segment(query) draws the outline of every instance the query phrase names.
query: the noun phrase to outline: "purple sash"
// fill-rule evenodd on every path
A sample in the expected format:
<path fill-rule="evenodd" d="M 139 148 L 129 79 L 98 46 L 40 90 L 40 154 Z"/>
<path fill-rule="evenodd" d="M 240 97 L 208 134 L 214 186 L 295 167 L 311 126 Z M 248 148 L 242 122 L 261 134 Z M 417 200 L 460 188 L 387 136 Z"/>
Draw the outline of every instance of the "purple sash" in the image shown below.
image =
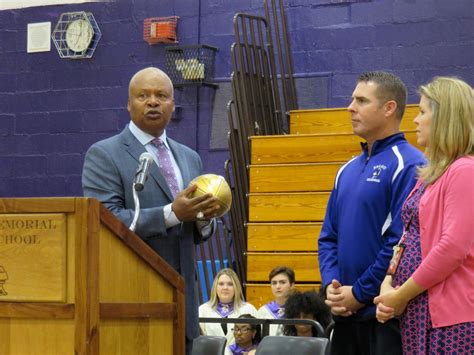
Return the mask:
<path fill-rule="evenodd" d="M 269 302 L 271 303 L 266 304 L 267 309 L 269 310 L 276 319 L 279 319 L 283 317 L 284 315 L 284 307 L 279 305 L 276 301 Z"/>
<path fill-rule="evenodd" d="M 219 302 L 218 302 L 216 310 L 219 315 L 223 318 L 224 318 L 228 317 L 232 312 L 233 314 L 233 303 L 229 303 L 227 304 Z"/>
<path fill-rule="evenodd" d="M 233 344 L 229 346 L 229 350 L 231 351 L 233 355 L 243 355 L 247 354 L 250 350 L 252 350 L 256 348 L 256 344 L 252 344 L 249 348 L 243 349 L 238 345 L 237 344 Z"/>

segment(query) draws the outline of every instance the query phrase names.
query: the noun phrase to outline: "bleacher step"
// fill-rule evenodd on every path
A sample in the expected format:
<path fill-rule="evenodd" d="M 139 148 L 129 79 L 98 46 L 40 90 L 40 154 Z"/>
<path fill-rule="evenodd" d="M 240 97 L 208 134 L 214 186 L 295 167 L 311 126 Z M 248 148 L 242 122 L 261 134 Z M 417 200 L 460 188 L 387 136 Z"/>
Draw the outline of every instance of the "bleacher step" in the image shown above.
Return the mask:
<path fill-rule="evenodd" d="M 323 221 L 326 207 L 329 197 L 330 192 L 308 192 L 306 193 L 253 193 L 249 194 L 249 222 L 278 222 L 301 221 Z"/>
<path fill-rule="evenodd" d="M 270 164 L 311 163 L 334 162 L 346 161 L 361 153 L 360 142 L 363 140 L 355 135 L 347 134 L 318 134 L 263 136 L 251 136 L 251 165 Z M 404 133 L 408 141 L 412 144 L 416 146 L 416 135 L 415 131 L 409 131 Z M 421 150 L 421 146 L 416 148 Z"/>
<path fill-rule="evenodd" d="M 345 135 L 331 134 L 320 135 L 314 134 L 308 135 L 288 135 L 266 136 L 255 136 L 251 137 L 251 165 L 264 164 L 312 163 L 323 162 L 345 161 L 354 155 L 360 153 L 360 139 L 352 134 L 343 134 Z"/>
<path fill-rule="evenodd" d="M 352 133 L 351 116 L 350 112 L 345 108 L 328 108 L 330 109 L 290 110 L 290 134 L 322 134 L 330 132 L 333 133 Z M 419 111 L 418 105 L 406 105 L 404 116 L 402 119 L 400 129 L 403 131 L 410 131 L 415 130 L 416 126 L 413 121 Z"/>
<path fill-rule="evenodd" d="M 291 192 L 314 191 L 328 191 L 332 190 L 334 178 L 338 170 L 343 165 L 341 161 L 336 163 L 314 163 L 292 164 L 251 165 L 249 169 L 250 179 L 250 192 L 254 193 L 273 192 Z"/>
<path fill-rule="evenodd" d="M 248 223 L 247 228 L 248 241 L 247 246 L 249 252 L 276 251 L 297 251 L 316 252 L 318 248 L 317 241 L 321 229 L 322 223 L 318 222 L 300 222 L 296 223 Z"/>
<path fill-rule="evenodd" d="M 285 265 L 292 268 L 297 276 L 298 282 L 320 282 L 321 278 L 319 270 L 317 252 L 310 253 L 304 252 L 300 253 L 286 252 L 271 253 L 259 252 L 249 252 L 247 256 L 247 280 L 254 282 L 261 281 L 268 281 L 268 272 L 278 265 Z M 274 264 L 278 261 L 277 265 Z"/>

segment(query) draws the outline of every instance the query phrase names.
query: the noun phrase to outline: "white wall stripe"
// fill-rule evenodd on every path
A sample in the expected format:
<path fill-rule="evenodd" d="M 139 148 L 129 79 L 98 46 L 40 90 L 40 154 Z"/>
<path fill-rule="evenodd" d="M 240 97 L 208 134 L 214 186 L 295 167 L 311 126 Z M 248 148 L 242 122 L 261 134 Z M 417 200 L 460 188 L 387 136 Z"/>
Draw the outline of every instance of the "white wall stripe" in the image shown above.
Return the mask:
<path fill-rule="evenodd" d="M 72 4 L 84 3 L 91 2 L 109 2 L 114 0 L 0 0 L 0 10 L 16 9 L 39 6 L 57 5 Z"/>

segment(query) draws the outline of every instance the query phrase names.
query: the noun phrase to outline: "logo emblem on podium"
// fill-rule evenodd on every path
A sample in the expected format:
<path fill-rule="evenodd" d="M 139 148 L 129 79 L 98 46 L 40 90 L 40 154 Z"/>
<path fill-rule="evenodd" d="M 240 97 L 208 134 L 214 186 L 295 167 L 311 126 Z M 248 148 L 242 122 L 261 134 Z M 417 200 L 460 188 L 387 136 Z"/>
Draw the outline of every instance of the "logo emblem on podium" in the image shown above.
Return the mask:
<path fill-rule="evenodd" d="M 4 285 L 8 279 L 8 275 L 6 271 L 2 265 L 0 265 L 0 296 L 5 296 L 8 294 L 4 287 Z"/>

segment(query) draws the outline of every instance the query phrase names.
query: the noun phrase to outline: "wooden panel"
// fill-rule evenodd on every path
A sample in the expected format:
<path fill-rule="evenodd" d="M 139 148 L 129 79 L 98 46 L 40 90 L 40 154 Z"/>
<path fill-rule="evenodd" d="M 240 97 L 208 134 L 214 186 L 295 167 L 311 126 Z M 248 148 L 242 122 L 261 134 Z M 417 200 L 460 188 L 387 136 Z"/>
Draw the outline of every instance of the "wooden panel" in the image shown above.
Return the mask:
<path fill-rule="evenodd" d="M 262 164 L 299 163 L 334 162 L 345 161 L 355 155 L 360 154 L 360 139 L 352 134 L 346 134 L 342 135 L 317 135 L 255 136 L 251 137 L 252 152 L 251 153 L 251 165 Z"/>
<path fill-rule="evenodd" d="M 77 221 L 75 213 L 67 213 L 67 252 L 66 279 L 67 287 L 66 302 L 70 304 L 75 304 L 75 293 L 76 271 L 76 265 L 75 261 L 76 251 L 76 245 L 75 241 L 77 237 L 76 234 L 76 225 Z"/>
<path fill-rule="evenodd" d="M 132 250 L 135 254 L 137 256 L 145 262 L 147 266 L 151 268 L 179 292 L 184 293 L 184 278 L 171 266 L 162 258 L 141 239 L 136 235 L 125 225 L 114 216 L 107 208 L 100 204 L 100 217 L 102 225 L 111 231 L 114 238 L 118 238 L 128 249 Z"/>
<path fill-rule="evenodd" d="M 11 353 L 10 349 L 11 339 L 12 338 L 10 326 L 11 320 L 7 318 L 0 318 L 0 354 L 9 354 Z"/>
<path fill-rule="evenodd" d="M 9 319 L 0 318 L 0 354 L 6 354 L 51 355 L 74 354 L 74 319 L 29 319 L 25 318 L 17 319 Z M 7 332 L 3 333 L 4 329 Z"/>
<path fill-rule="evenodd" d="M 101 320 L 100 325 L 101 330 L 100 341 L 100 355 L 132 354 L 137 355 L 170 354 L 179 354 L 173 351 L 173 333 L 172 320 L 124 319 L 126 320 Z"/>
<path fill-rule="evenodd" d="M 334 108 L 330 109 L 304 110 L 295 110 L 290 112 L 290 134 L 309 134 L 342 133 L 352 133 L 351 115 L 346 108 Z M 402 131 L 415 130 L 415 125 L 413 121 L 419 111 L 418 105 L 407 105 L 405 111 L 400 128 Z"/>
<path fill-rule="evenodd" d="M 297 282 L 320 282 L 321 280 L 319 269 L 317 253 L 260 253 L 249 252 L 247 256 L 247 282 L 262 281 L 268 281 L 268 273 L 274 268 L 281 265 L 285 265 L 292 268 L 295 272 Z"/>
<path fill-rule="evenodd" d="M 276 223 L 272 224 L 268 223 L 248 223 L 247 228 L 248 239 L 247 246 L 249 252 L 256 251 L 317 251 L 317 241 L 321 228 L 321 223 Z"/>
<path fill-rule="evenodd" d="M 332 191 L 334 179 L 338 170 L 343 163 L 306 163 L 308 164 L 260 165 L 250 166 L 250 192 L 289 192 L 322 191 Z"/>
<path fill-rule="evenodd" d="M 362 139 L 352 134 L 336 134 L 316 135 L 313 134 L 309 135 L 263 136 L 255 136 L 251 137 L 252 150 L 251 155 L 251 165 L 264 164 L 310 163 L 333 162 L 344 162 L 361 153 L 360 143 Z M 416 144 L 416 133 L 413 131 L 409 131 L 404 133 L 408 141 L 422 151 L 424 149 Z"/>
<path fill-rule="evenodd" d="M 185 354 L 185 296 L 183 292 L 179 292 L 176 288 L 174 291 L 173 299 L 177 306 L 178 317 L 175 318 L 173 324 L 173 346 L 174 354 Z"/>
<path fill-rule="evenodd" d="M 99 202 L 94 199 L 77 199 L 76 203 L 75 248 L 76 253 L 75 258 L 75 269 L 76 273 L 75 294 L 75 352 L 79 354 L 86 353 L 96 354 L 99 350 L 99 332 L 97 331 L 99 326 L 99 303 L 98 294 L 99 290 L 98 279 L 99 232 L 100 226 L 100 222 L 98 213 L 99 209 Z"/>
<path fill-rule="evenodd" d="M 66 295 L 66 215 L 62 213 L 9 213 L 0 215 L 0 293 L 2 301 L 45 302 L 64 302 Z"/>
<path fill-rule="evenodd" d="M 146 318 L 169 319 L 173 319 L 177 315 L 176 305 L 167 303 L 100 303 L 100 315 L 101 319 L 134 318 Z"/>
<path fill-rule="evenodd" d="M 149 344 L 150 352 L 154 354 L 158 349 L 170 354 L 184 354 L 185 334 L 185 317 L 184 279 L 152 249 L 112 215 L 105 207 L 101 206 L 100 215 L 102 224 L 107 227 L 101 229 L 101 258 L 100 271 L 104 281 L 109 282 L 111 277 L 116 281 L 116 288 L 101 288 L 100 297 L 102 302 L 110 302 L 109 306 L 104 307 L 104 311 L 109 312 L 112 308 L 112 303 L 120 302 L 138 302 L 128 310 L 125 309 L 126 303 L 122 303 L 121 310 L 123 316 L 133 314 L 138 317 L 144 311 L 139 304 L 151 302 L 163 301 L 173 308 L 173 312 L 163 311 L 163 307 L 159 310 L 151 306 L 155 316 L 164 317 L 171 317 L 166 321 L 157 322 L 153 319 L 146 323 L 138 322 L 134 327 L 145 328 L 141 334 L 150 334 L 146 340 Z M 105 339 L 100 341 L 101 352 L 110 351 L 114 354 L 115 345 L 114 338 L 118 335 L 127 336 L 128 332 L 120 333 L 124 323 L 119 319 L 112 322 L 107 321 L 107 334 Z M 123 339 L 124 346 L 118 349 L 134 347 L 133 339 Z M 140 329 L 133 328 L 132 323 L 126 323 L 132 328 L 132 332 L 140 332 Z M 120 244 L 127 245 L 126 251 Z M 171 345 L 167 346 L 169 339 L 171 339 Z M 107 317 L 111 314 L 103 314 Z M 126 283 L 121 281 L 127 279 Z"/>
<path fill-rule="evenodd" d="M 101 303 L 125 302 L 142 303 L 152 302 L 157 301 L 173 303 L 173 293 L 172 286 L 165 281 L 162 277 L 157 274 L 137 255 L 131 250 L 122 246 L 122 241 L 115 237 L 113 233 L 106 229 L 101 231 L 100 246 L 100 260 L 99 264 L 100 276 L 100 288 L 99 297 Z M 123 280 L 129 280 L 124 283 Z"/>
<path fill-rule="evenodd" d="M 271 288 L 269 284 L 246 284 L 246 300 L 253 305 L 258 309 L 265 304 L 271 301 L 274 297 L 271 291 Z M 319 292 L 321 285 L 313 283 L 311 284 L 301 284 L 295 283 L 295 289 L 302 292 L 313 290 Z"/>
<path fill-rule="evenodd" d="M 45 318 L 70 319 L 74 318 L 74 310 L 75 308 L 73 304 L 38 303 L 32 302 L 33 303 L 9 302 L 0 302 L 0 313 L 2 317 L 9 318 Z"/>
<path fill-rule="evenodd" d="M 321 221 L 324 219 L 326 207 L 329 197 L 329 192 L 324 192 L 320 193 L 277 193 L 255 194 L 249 194 L 249 222 L 270 222 L 277 221 L 281 222 L 290 221 Z"/>
<path fill-rule="evenodd" d="M 36 302 L 26 303 L 19 302 L 11 303 L 4 302 L 0 303 L 0 348 L 0 354 L 75 354 L 75 286 L 75 257 L 76 223 L 80 223 L 75 215 L 77 198 L 51 198 L 29 199 L 0 199 L 0 209 L 1 213 L 34 214 L 42 214 L 43 217 L 61 215 L 61 241 L 65 246 L 67 264 L 63 263 L 62 267 L 65 274 L 61 277 L 66 277 L 65 288 L 65 303 Z M 77 228 L 85 230 L 85 224 L 81 224 Z M 62 219 L 66 216 L 65 225 Z M 43 286 L 39 286 L 38 290 L 42 290 Z M 47 281 L 44 286 L 48 286 Z"/>
<path fill-rule="evenodd" d="M 75 212 L 75 202 L 76 198 L 72 197 L 65 197 L 63 198 L 5 198 L 0 199 L 0 213 L 43 213 L 47 211 L 49 213 L 56 213 Z"/>
<path fill-rule="evenodd" d="M 67 273 L 65 303 L 14 303 L 0 302 L 0 313 L 5 317 L 0 317 L 0 354 L 99 354 L 103 354 L 132 353 L 154 354 L 158 351 L 169 354 L 184 354 L 184 279 L 168 265 L 142 241 L 117 220 L 94 199 L 66 198 L 55 203 L 55 199 L 0 199 L 0 212 L 9 213 L 47 213 L 66 212 L 66 220 L 62 223 L 67 235 L 65 251 L 68 265 L 63 267 Z M 99 320 L 99 293 L 107 303 L 100 310 L 107 320 Z M 102 283 L 103 295 L 99 289 L 99 279 Z M 99 263 L 99 257 L 105 257 L 105 261 Z M 121 284 L 115 288 L 110 285 Z M 107 227 L 100 225 L 101 220 Z"/>

